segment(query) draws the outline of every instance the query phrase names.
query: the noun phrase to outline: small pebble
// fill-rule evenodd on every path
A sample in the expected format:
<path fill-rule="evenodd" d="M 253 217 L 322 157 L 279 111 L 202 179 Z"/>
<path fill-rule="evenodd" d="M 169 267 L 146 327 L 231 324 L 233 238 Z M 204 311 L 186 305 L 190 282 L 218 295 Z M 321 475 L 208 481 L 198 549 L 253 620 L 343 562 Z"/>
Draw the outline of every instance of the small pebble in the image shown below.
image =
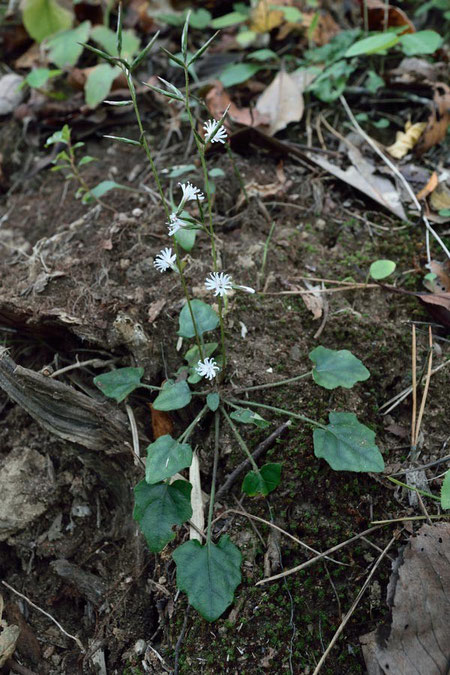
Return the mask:
<path fill-rule="evenodd" d="M 140 218 L 143 214 L 143 210 L 141 208 L 137 207 L 132 210 L 132 216 L 136 218 Z"/>

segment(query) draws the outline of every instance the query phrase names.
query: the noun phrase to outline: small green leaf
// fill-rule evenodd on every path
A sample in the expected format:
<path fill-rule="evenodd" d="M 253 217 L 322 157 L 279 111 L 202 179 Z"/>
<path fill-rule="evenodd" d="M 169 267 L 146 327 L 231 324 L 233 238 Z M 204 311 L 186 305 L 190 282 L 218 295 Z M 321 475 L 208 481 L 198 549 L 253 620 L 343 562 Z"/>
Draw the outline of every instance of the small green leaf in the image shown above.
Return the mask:
<path fill-rule="evenodd" d="M 106 138 L 127 144 L 139 147 L 141 146 L 141 142 L 133 140 L 125 137 L 121 137 L 106 135 L 102 137 Z"/>
<path fill-rule="evenodd" d="M 241 30 L 237 35 L 235 39 L 241 47 L 245 49 L 250 46 L 254 42 L 255 42 L 258 37 L 258 33 L 254 31 L 248 30 Z"/>
<path fill-rule="evenodd" d="M 96 198 L 100 198 L 109 191 L 113 189 L 127 189 L 127 187 L 119 184 L 114 181 L 105 180 L 100 183 L 96 186 L 90 190 L 90 195 L 92 195 Z"/>
<path fill-rule="evenodd" d="M 253 471 L 248 472 L 244 478 L 241 489 L 244 493 L 251 497 L 256 496 L 266 496 L 271 492 L 279 485 L 281 478 L 281 464 L 277 463 L 272 463 L 262 466 L 259 472 Z"/>
<path fill-rule="evenodd" d="M 218 30 L 217 32 L 212 35 L 193 56 L 189 58 L 188 65 L 189 72 L 192 74 L 191 67 L 200 56 L 202 56 L 205 51 L 209 48 L 210 44 L 214 41 L 217 36 L 219 32 Z"/>
<path fill-rule="evenodd" d="M 446 209 L 442 209 L 438 212 L 440 216 L 448 218 L 449 216 L 450 218 L 450 208 L 444 208 Z"/>
<path fill-rule="evenodd" d="M 189 27 L 190 16 L 191 12 L 188 10 L 183 28 L 181 39 L 181 51 L 183 58 L 183 60 L 186 64 L 187 60 L 187 49 L 188 45 L 187 42 Z"/>
<path fill-rule="evenodd" d="M 198 30 L 202 30 L 209 27 L 211 22 L 212 17 L 210 12 L 203 8 L 191 11 L 190 19 L 190 23 L 191 27 Z"/>
<path fill-rule="evenodd" d="M 443 483 L 441 489 L 441 507 L 444 509 L 450 509 L 450 470 L 448 470 L 445 475 Z"/>
<path fill-rule="evenodd" d="M 242 558 L 240 551 L 231 541 L 228 536 L 224 534 L 217 544 L 211 543 L 201 546 L 197 540 L 188 541 L 176 549 L 173 554 L 173 558 L 177 566 L 177 585 L 179 589 L 187 593 L 189 602 L 206 620 L 211 622 L 219 618 L 233 601 L 235 589 L 241 583 L 241 574 L 240 569 Z"/>
<path fill-rule="evenodd" d="M 394 272 L 396 267 L 396 263 L 392 261 L 388 260 L 377 260 L 371 264 L 369 271 L 371 277 L 375 280 L 379 280 L 383 279 L 387 277 Z"/>
<path fill-rule="evenodd" d="M 177 242 L 185 251 L 190 252 L 193 248 L 195 244 L 197 230 L 188 228 L 181 228 L 175 232 L 174 237 Z"/>
<path fill-rule="evenodd" d="M 25 0 L 22 4 L 22 20 L 26 30 L 33 39 L 40 43 L 47 37 L 61 31 L 69 29 L 72 25 L 73 21 L 73 13 L 62 7 L 54 0 Z"/>
<path fill-rule="evenodd" d="M 209 177 L 214 178 L 224 177 L 225 176 L 225 172 L 221 169 L 217 167 L 216 168 L 212 168 L 208 173 Z"/>
<path fill-rule="evenodd" d="M 234 419 L 234 420 L 244 424 L 253 424 L 259 428 L 266 428 L 271 425 L 257 413 L 247 408 L 239 408 L 230 413 L 230 418 Z"/>
<path fill-rule="evenodd" d="M 216 328 L 219 323 L 219 317 L 216 311 L 209 305 L 197 299 L 193 299 L 190 304 L 199 335 Z M 194 326 L 188 304 L 185 304 L 180 313 L 179 318 L 179 326 L 178 335 L 182 337 L 189 338 L 195 337 L 195 333 Z"/>
<path fill-rule="evenodd" d="M 367 88 L 371 93 L 375 93 L 377 90 L 385 85 L 383 78 L 378 75 L 374 70 L 369 71 L 366 79 L 365 84 Z"/>
<path fill-rule="evenodd" d="M 168 483 L 159 483 L 155 485 L 150 485 L 143 480 L 134 487 L 135 502 L 133 517 L 139 524 L 147 542 L 148 547 L 151 552 L 160 552 L 171 541 L 175 538 L 175 533 L 172 529 L 174 525 L 180 525 L 192 517 L 192 511 L 190 500 L 191 484 L 186 481 L 178 480 L 169 485 Z"/>
<path fill-rule="evenodd" d="M 152 38 L 146 46 L 136 57 L 132 63 L 130 67 L 131 71 L 135 70 L 144 60 L 148 55 L 151 49 L 159 36 L 160 32 L 158 31 Z"/>
<path fill-rule="evenodd" d="M 211 27 L 215 30 L 229 27 L 238 24 L 245 22 L 248 18 L 248 14 L 240 12 L 235 11 L 222 16 L 215 19 L 211 22 Z"/>
<path fill-rule="evenodd" d="M 386 50 L 398 44 L 399 38 L 395 33 L 389 32 L 381 32 L 369 37 L 359 40 L 349 47 L 345 53 L 345 57 L 348 58 L 365 54 L 371 54 Z"/>
<path fill-rule="evenodd" d="M 29 73 L 25 78 L 25 82 L 32 88 L 39 88 L 44 86 L 49 79 L 58 75 L 62 72 L 60 69 L 36 68 Z"/>
<path fill-rule="evenodd" d="M 97 66 L 90 71 L 85 83 L 84 87 L 86 103 L 91 107 L 94 108 L 106 98 L 110 91 L 113 81 L 120 73 L 120 69 L 116 66 L 112 66 L 107 63 L 104 63 Z"/>
<path fill-rule="evenodd" d="M 154 484 L 172 476 L 183 469 L 189 467 L 192 462 L 192 450 L 189 444 L 180 443 L 169 435 L 163 435 L 147 447 L 146 474 L 146 481 L 150 484 Z"/>
<path fill-rule="evenodd" d="M 181 409 L 190 403 L 192 396 L 190 389 L 186 381 L 174 382 L 172 380 L 168 380 L 163 386 L 162 390 L 153 403 L 153 408 L 157 410 L 168 411 Z"/>
<path fill-rule="evenodd" d="M 340 386 L 346 388 L 352 388 L 356 382 L 366 380 L 370 377 L 370 373 L 360 360 L 347 350 L 336 350 L 328 349 L 322 346 L 318 346 L 309 353 L 309 357 L 315 365 L 313 369 L 313 379 L 319 385 L 329 390 L 334 389 Z"/>
<path fill-rule="evenodd" d="M 384 460 L 375 442 L 375 433 L 370 429 L 358 421 L 355 413 L 348 413 L 330 412 L 329 417 L 329 425 L 324 429 L 316 429 L 313 434 L 315 457 L 324 458 L 333 469 L 339 471 L 372 472 L 381 472 L 384 468 Z"/>
<path fill-rule="evenodd" d="M 117 369 L 107 373 L 102 374 L 94 378 L 94 383 L 102 392 L 106 396 L 114 399 L 118 402 L 122 401 L 132 392 L 141 385 L 141 379 L 144 373 L 144 368 L 125 367 Z"/>
<path fill-rule="evenodd" d="M 83 43 L 88 40 L 91 27 L 90 21 L 85 21 L 74 29 L 62 32 L 47 41 L 47 48 L 49 51 L 49 60 L 61 68 L 68 66 L 74 66 L 77 62 L 83 51 Z"/>
<path fill-rule="evenodd" d="M 82 157 L 79 162 L 78 165 L 80 167 L 87 164 L 98 160 L 94 157 L 90 156 L 86 155 L 87 156 Z"/>
<path fill-rule="evenodd" d="M 423 30 L 418 32 L 401 35 L 399 38 L 401 45 L 401 49 L 406 56 L 411 56 L 421 54 L 432 54 L 443 44 L 443 38 L 436 32 L 432 30 Z"/>
<path fill-rule="evenodd" d="M 347 85 L 348 80 L 350 76 L 356 68 L 355 63 L 342 60 L 334 63 L 320 73 L 308 87 L 306 91 L 313 92 L 316 97 L 323 101 L 328 103 L 337 99 L 344 91 Z"/>
<path fill-rule="evenodd" d="M 188 173 L 192 172 L 196 170 L 196 166 L 193 164 L 190 164 L 186 165 L 181 165 L 173 166 L 168 174 L 169 178 L 177 178 L 187 173 Z"/>
<path fill-rule="evenodd" d="M 184 359 L 188 362 L 189 366 L 196 366 L 198 362 L 201 358 L 198 346 L 194 345 L 188 350 L 184 356 Z M 210 358 L 218 346 L 218 342 L 212 342 L 210 343 L 205 343 L 202 347 L 203 355 Z"/>
<path fill-rule="evenodd" d="M 230 64 L 223 70 L 219 77 L 219 79 L 225 87 L 233 86 L 244 82 L 261 70 L 262 66 L 256 64 L 244 63 Z"/>
<path fill-rule="evenodd" d="M 255 51 L 248 54 L 248 58 L 253 60 L 260 61 L 264 62 L 269 60 L 278 59 L 279 57 L 273 50 L 269 49 L 260 49 Z"/>
<path fill-rule="evenodd" d="M 69 126 L 65 124 L 62 129 L 55 132 L 46 140 L 45 147 L 49 147 L 51 145 L 58 143 L 63 143 L 67 144 L 70 142 L 71 130 Z"/>
<path fill-rule="evenodd" d="M 207 395 L 206 400 L 208 408 L 213 412 L 214 412 L 218 409 L 220 402 L 220 397 L 218 393 L 214 392 L 212 393 Z"/>

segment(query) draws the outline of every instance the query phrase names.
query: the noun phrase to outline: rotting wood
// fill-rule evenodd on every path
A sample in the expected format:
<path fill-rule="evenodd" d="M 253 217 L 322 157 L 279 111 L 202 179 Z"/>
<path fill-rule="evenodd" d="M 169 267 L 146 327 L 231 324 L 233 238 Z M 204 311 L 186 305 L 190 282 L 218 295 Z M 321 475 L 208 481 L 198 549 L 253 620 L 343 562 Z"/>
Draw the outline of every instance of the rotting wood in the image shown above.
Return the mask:
<path fill-rule="evenodd" d="M 0 386 L 12 400 L 19 405 L 43 427 L 60 438 L 79 444 L 91 450 L 102 451 L 111 454 L 129 452 L 130 435 L 126 417 L 123 413 L 107 401 L 101 403 L 63 383 L 16 364 L 9 356 L 6 348 L 0 346 Z"/>

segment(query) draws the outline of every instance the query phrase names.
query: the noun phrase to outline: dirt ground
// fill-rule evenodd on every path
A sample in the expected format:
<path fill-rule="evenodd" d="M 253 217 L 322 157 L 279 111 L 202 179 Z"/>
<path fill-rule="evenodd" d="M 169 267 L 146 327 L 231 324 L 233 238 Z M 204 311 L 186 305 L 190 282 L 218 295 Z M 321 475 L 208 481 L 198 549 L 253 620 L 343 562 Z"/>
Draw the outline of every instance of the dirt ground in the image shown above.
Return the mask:
<path fill-rule="evenodd" d="M 243 581 L 229 610 L 213 625 L 188 608 L 185 595 L 177 592 L 171 550 L 189 537 L 187 527 L 180 527 L 176 539 L 159 555 L 149 554 L 132 518 L 132 486 L 143 477 L 133 460 L 125 407 L 105 403 L 108 416 L 124 433 L 100 451 L 50 433 L 0 389 L 0 454 L 5 491 L 1 499 L 0 575 L 4 581 L 57 620 L 70 637 L 13 591 L 3 586 L 7 620 L 23 627 L 15 658 L 24 670 L 47 675 L 102 672 L 127 675 L 142 673 L 311 673 L 384 546 L 397 530 L 400 538 L 380 564 L 364 596 L 322 669 L 323 674 L 364 673 L 365 669 L 359 638 L 389 619 L 385 598 L 392 562 L 416 525 L 388 524 L 336 553 L 338 563 L 323 560 L 300 572 L 259 587 L 255 582 L 304 562 L 311 555 L 298 544 L 268 526 L 226 509 L 244 511 L 272 522 L 321 552 L 369 528 L 371 521 L 423 514 L 400 490 L 382 476 L 335 472 L 313 453 L 312 428 L 296 420 L 266 453 L 264 460 L 282 462 L 282 485 L 266 499 L 241 498 L 240 481 L 216 504 L 215 536 L 227 532 L 244 553 Z M 226 174 L 218 179 L 214 209 L 222 266 L 240 282 L 262 291 L 254 296 L 236 293 L 230 304 L 226 327 L 229 350 L 230 390 L 291 377 L 310 369 L 309 352 L 319 344 L 335 349 L 350 349 L 370 370 L 371 378 L 349 390 L 324 391 L 308 378 L 289 386 L 255 392 L 258 401 L 326 421 L 330 410 L 353 412 L 375 432 L 389 475 L 409 466 L 408 454 L 411 407 L 408 397 L 388 415 L 380 415 L 379 407 L 411 383 L 411 321 L 417 321 L 419 373 L 426 361 L 429 317 L 415 298 L 372 288 L 327 293 L 325 314 L 315 320 L 300 295 L 282 293 L 304 289 L 299 276 L 365 282 L 370 262 L 383 257 L 396 261 L 395 285 L 421 291 L 425 237 L 420 225 L 406 225 L 322 171 L 290 159 L 281 160 L 260 148 L 235 156 L 244 183 L 279 184 L 278 193 L 236 206 L 242 191 L 225 152 L 208 160 Z M 74 197 L 75 185 L 47 169 L 34 172 L 28 166 L 49 153 L 25 146 L 13 121 L 0 132 L 17 137 L 13 183 L 2 197 L 0 220 L 0 340 L 15 364 L 48 375 L 78 361 L 97 361 L 62 373 L 57 379 L 104 404 L 92 378 L 114 366 L 145 366 L 145 382 L 158 385 L 182 364 L 175 333 L 183 295 L 174 275 L 161 275 L 153 266 L 153 258 L 167 243 L 165 216 L 155 197 L 155 185 L 139 149 L 112 144 L 99 134 L 88 139 L 88 153 L 100 159 L 84 173 L 90 185 L 109 177 L 135 190 L 109 193 L 107 207 L 84 206 Z M 444 368 L 432 378 L 422 425 L 420 463 L 425 464 L 447 454 L 449 408 L 448 371 Z M 208 243 L 201 235 L 185 269 L 194 297 L 202 297 L 204 276 L 210 271 Z M 212 441 L 208 418 L 193 441 L 200 453 L 203 490 L 210 492 Z M 130 398 L 144 449 L 153 437 L 148 397 L 142 389 Z M 217 487 L 243 458 L 233 438 L 223 433 Z M 159 169 L 190 162 L 185 138 L 156 156 Z M 267 413 L 270 430 L 244 428 L 251 450 L 285 420 Z M 434 367 L 448 359 L 448 341 L 442 328 L 434 324 Z M 442 464 L 427 471 L 428 489 L 438 495 Z M 165 135 L 159 119 L 151 119 L 151 133 L 157 151 Z M 172 414 L 176 429 L 180 431 L 196 410 Z M 262 277 L 262 259 L 272 221 L 275 225 Z M 188 177 L 200 185 L 199 171 Z"/>

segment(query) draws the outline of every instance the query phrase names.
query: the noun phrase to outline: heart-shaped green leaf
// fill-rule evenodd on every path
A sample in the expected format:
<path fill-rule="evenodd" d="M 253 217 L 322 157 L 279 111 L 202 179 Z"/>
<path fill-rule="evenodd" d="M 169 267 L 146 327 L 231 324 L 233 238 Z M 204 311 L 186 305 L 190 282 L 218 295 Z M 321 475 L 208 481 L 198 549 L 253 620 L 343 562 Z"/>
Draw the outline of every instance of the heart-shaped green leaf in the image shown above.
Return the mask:
<path fill-rule="evenodd" d="M 218 393 L 214 392 L 212 393 L 207 395 L 206 400 L 209 409 L 214 412 L 218 409 L 220 402 L 220 397 Z"/>
<path fill-rule="evenodd" d="M 370 429 L 358 421 L 355 413 L 348 413 L 330 412 L 329 417 L 330 424 L 324 429 L 316 429 L 313 435 L 315 456 L 324 458 L 334 470 L 343 471 L 368 472 L 381 472 L 384 468 L 384 460 L 375 442 L 375 433 Z"/>
<path fill-rule="evenodd" d="M 201 358 L 198 346 L 194 345 L 188 350 L 184 356 L 184 358 L 190 366 L 196 366 Z M 203 355 L 210 358 L 218 346 L 218 342 L 211 342 L 209 343 L 205 343 L 202 347 Z"/>
<path fill-rule="evenodd" d="M 279 485 L 281 478 L 281 464 L 277 463 L 272 463 L 262 466 L 259 472 L 253 471 L 248 472 L 244 478 L 241 489 L 244 493 L 251 497 L 259 495 L 266 496 L 271 492 Z"/>
<path fill-rule="evenodd" d="M 267 428 L 271 424 L 263 418 L 257 413 L 247 408 L 238 408 L 229 415 L 234 420 L 244 424 L 253 424 L 259 428 Z"/>
<path fill-rule="evenodd" d="M 47 47 L 49 50 L 49 60 L 61 68 L 68 66 L 74 66 L 83 52 L 83 46 L 79 43 L 84 43 L 88 41 L 91 25 L 90 21 L 85 21 L 74 29 L 60 33 L 47 41 Z"/>
<path fill-rule="evenodd" d="M 213 621 L 220 617 L 229 605 L 233 602 L 235 589 L 241 581 L 241 574 L 240 569 L 242 556 L 239 550 L 231 541 L 227 535 L 221 537 L 218 544 L 211 543 L 201 546 L 199 542 L 195 540 L 188 541 L 174 551 L 173 557 L 177 566 L 177 585 L 179 589 L 187 593 L 189 603 L 208 621 Z"/>
<path fill-rule="evenodd" d="M 72 25 L 73 21 L 73 12 L 61 6 L 54 0 L 25 0 L 21 5 L 23 23 L 30 37 L 40 43 L 43 39 L 60 31 L 69 29 Z"/>
<path fill-rule="evenodd" d="M 153 408 L 157 410 L 168 411 L 181 409 L 190 403 L 192 396 L 190 389 L 186 381 L 174 382 L 172 380 L 168 380 L 163 386 L 162 390 L 153 403 Z"/>
<path fill-rule="evenodd" d="M 309 353 L 309 358 L 316 364 L 312 371 L 314 381 L 319 385 L 330 390 L 340 386 L 346 388 L 351 388 L 356 382 L 366 380 L 370 377 L 370 373 L 360 360 L 355 357 L 349 350 L 334 350 L 328 349 L 322 346 L 318 346 Z"/>
<path fill-rule="evenodd" d="M 141 385 L 141 379 L 144 373 L 144 368 L 124 367 L 98 376 L 93 379 L 94 383 L 102 392 L 106 396 L 114 399 L 118 402 L 122 401 L 132 392 Z"/>
<path fill-rule="evenodd" d="M 197 299 L 193 299 L 190 304 L 197 328 L 198 334 L 201 335 L 205 332 L 215 329 L 219 323 L 219 317 L 216 311 L 209 305 Z M 179 316 L 179 328 L 178 335 L 187 338 L 195 337 L 195 331 L 189 307 L 187 303 L 182 309 Z"/>
<path fill-rule="evenodd" d="M 378 260 L 372 263 L 369 270 L 371 277 L 375 280 L 379 280 L 383 279 L 387 277 L 394 272 L 396 267 L 396 263 L 390 260 L 386 260 Z"/>
<path fill-rule="evenodd" d="M 134 487 L 135 502 L 133 517 L 139 524 L 151 552 L 159 552 L 176 536 L 172 529 L 174 525 L 180 525 L 190 519 L 192 515 L 190 500 L 191 484 L 186 481 L 178 480 L 171 484 L 165 483 L 159 483 L 155 485 L 149 485 L 144 479 Z"/>
<path fill-rule="evenodd" d="M 169 435 L 163 435 L 147 447 L 146 474 L 146 481 L 150 484 L 154 484 L 172 476 L 179 471 L 190 466 L 192 462 L 192 450 L 190 445 L 180 443 Z"/>

